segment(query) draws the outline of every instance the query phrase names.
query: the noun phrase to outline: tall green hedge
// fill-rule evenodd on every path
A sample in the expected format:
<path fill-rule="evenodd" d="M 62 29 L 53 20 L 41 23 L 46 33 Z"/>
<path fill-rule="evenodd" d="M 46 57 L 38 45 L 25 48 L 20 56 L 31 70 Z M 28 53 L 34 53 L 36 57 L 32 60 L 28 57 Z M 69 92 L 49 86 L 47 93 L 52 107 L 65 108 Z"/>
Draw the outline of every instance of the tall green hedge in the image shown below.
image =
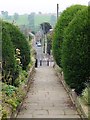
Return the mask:
<path fill-rule="evenodd" d="M 8 83 L 9 84 L 13 84 L 15 79 L 14 77 L 14 73 L 17 77 L 18 74 L 18 70 L 16 66 L 16 62 L 15 57 L 14 58 L 15 53 L 12 42 L 10 36 L 8 32 L 8 29 L 6 29 L 6 25 L 3 21 L 2 24 L 2 81 Z"/>
<path fill-rule="evenodd" d="M 56 62 L 60 67 L 62 67 L 61 64 L 61 51 L 62 43 L 64 36 L 64 31 L 66 27 L 67 29 L 67 27 L 72 20 L 75 16 L 77 12 L 85 7 L 86 6 L 78 5 L 75 5 L 71 6 L 62 12 L 60 16 L 54 29 L 53 36 L 53 55 Z"/>
<path fill-rule="evenodd" d="M 22 35 L 24 34 L 20 32 L 19 28 L 13 25 L 14 24 L 6 23 L 7 28 L 11 38 L 11 40 L 14 46 L 14 49 L 18 49 L 16 48 L 20 49 L 20 54 L 21 52 L 20 56 L 21 54 L 21 61 L 23 69 L 26 69 L 30 61 L 30 48 L 26 39 L 24 35 Z"/>
<path fill-rule="evenodd" d="M 74 88 L 77 93 L 80 94 L 84 88 L 85 87 L 85 83 L 89 81 L 90 79 L 90 48 L 90 40 L 88 39 L 89 33 L 90 23 L 89 25 L 90 21 L 88 23 L 88 8 L 84 8 L 84 9 L 78 12 L 78 13 L 70 23 L 65 31 L 63 44 L 62 51 L 62 63 L 64 74 L 65 79 L 68 85 L 72 88 Z"/>
<path fill-rule="evenodd" d="M 18 76 L 19 74 L 19 70 L 20 66 L 22 63 L 22 68 L 25 69 L 26 69 L 30 61 L 30 50 L 29 45 L 25 37 L 20 31 L 17 27 L 12 24 L 0 20 L 0 22 L 2 25 L 2 81 L 4 82 L 8 82 L 6 83 L 14 85 L 15 80 Z M 17 48 L 20 49 L 20 54 L 18 57 L 16 51 Z M 21 60 L 21 64 L 20 63 Z"/>

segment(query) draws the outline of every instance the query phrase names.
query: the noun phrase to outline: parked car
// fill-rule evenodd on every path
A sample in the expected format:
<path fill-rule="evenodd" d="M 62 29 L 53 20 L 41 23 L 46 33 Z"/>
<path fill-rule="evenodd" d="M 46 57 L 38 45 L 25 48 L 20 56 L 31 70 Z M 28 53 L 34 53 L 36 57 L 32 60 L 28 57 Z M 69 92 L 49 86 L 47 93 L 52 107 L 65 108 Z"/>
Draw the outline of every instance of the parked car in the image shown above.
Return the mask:
<path fill-rule="evenodd" d="M 41 43 L 37 43 L 37 47 L 41 47 Z"/>

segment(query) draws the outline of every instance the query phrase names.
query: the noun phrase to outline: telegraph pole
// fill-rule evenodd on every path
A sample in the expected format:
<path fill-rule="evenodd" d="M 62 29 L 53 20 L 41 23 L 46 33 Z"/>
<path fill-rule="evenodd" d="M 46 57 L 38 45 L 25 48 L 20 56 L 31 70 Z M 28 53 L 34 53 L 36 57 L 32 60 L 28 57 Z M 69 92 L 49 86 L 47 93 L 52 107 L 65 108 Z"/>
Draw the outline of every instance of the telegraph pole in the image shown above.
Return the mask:
<path fill-rule="evenodd" d="M 59 11 L 59 4 L 57 4 L 57 19 L 58 21 Z"/>
<path fill-rule="evenodd" d="M 43 31 L 44 35 L 44 47 L 43 51 L 45 54 L 45 24 L 43 22 L 43 29 L 44 33 Z"/>

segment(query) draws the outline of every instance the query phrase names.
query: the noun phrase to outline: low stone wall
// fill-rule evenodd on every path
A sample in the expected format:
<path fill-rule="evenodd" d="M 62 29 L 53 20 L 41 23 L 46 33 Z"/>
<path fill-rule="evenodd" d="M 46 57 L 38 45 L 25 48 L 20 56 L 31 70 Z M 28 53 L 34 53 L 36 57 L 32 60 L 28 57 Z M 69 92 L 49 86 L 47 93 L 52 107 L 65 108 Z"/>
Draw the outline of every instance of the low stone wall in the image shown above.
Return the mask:
<path fill-rule="evenodd" d="M 12 118 L 16 118 L 18 114 L 19 110 L 20 112 L 21 107 L 23 104 L 24 100 L 26 97 L 28 90 L 29 92 L 30 85 L 32 81 L 34 72 L 35 72 L 35 65 L 33 65 L 30 69 L 30 71 L 28 71 L 28 78 L 24 86 L 23 85 L 24 89 L 22 90 L 25 90 L 25 94 L 24 98 L 17 108 L 16 111 L 11 114 L 10 119 Z"/>
<path fill-rule="evenodd" d="M 78 97 L 75 92 L 74 89 L 70 89 L 70 88 L 66 83 L 64 79 L 63 70 L 62 72 L 61 68 L 58 68 L 60 67 L 55 64 L 54 68 L 58 77 L 60 78 L 61 82 L 68 94 L 70 98 L 75 106 L 77 110 L 77 112 L 78 112 L 82 119 L 88 118 L 88 117 L 85 112 L 84 109 L 83 109 L 81 104 L 78 98 Z"/>

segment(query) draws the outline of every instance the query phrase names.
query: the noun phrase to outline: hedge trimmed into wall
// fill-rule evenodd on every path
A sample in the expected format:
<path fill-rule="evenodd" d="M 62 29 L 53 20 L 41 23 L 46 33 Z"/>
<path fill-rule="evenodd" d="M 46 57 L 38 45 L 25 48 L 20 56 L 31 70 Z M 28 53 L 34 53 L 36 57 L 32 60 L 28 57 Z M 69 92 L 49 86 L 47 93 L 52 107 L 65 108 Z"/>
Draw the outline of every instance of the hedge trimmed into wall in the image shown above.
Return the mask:
<path fill-rule="evenodd" d="M 12 84 L 13 85 L 15 78 L 14 79 L 14 74 L 17 76 L 19 74 L 18 70 L 16 66 L 16 62 L 15 57 L 14 58 L 15 53 L 12 42 L 10 36 L 8 32 L 8 29 L 6 29 L 6 25 L 3 21 L 2 23 L 2 81 L 7 83 L 8 84 Z"/>
<path fill-rule="evenodd" d="M 14 49 L 18 49 L 16 48 L 20 49 L 21 61 L 21 62 L 23 69 L 26 69 L 28 65 L 30 62 L 30 48 L 28 43 L 23 33 L 20 32 L 19 28 L 13 25 L 14 24 L 6 23 L 7 28 L 11 38 L 11 40 L 14 46 Z"/>
<path fill-rule="evenodd" d="M 26 70 L 28 65 L 30 62 L 30 48 L 28 43 L 24 35 L 20 32 L 19 28 L 18 28 L 12 24 L 4 21 L 0 20 L 0 22 L 2 25 L 2 81 L 7 83 L 8 84 L 14 85 L 15 79 L 18 77 L 19 73 L 20 66 L 25 70 Z M 19 54 L 18 56 L 16 51 L 19 50 L 20 50 L 19 53 Z"/>
<path fill-rule="evenodd" d="M 88 39 L 89 33 L 89 29 L 90 23 L 89 25 L 90 21 L 88 23 L 88 7 L 85 8 L 77 13 L 76 17 L 72 20 L 65 31 L 63 44 L 62 51 L 62 63 L 64 74 L 65 79 L 67 84 L 72 88 L 74 88 L 77 93 L 80 94 L 85 87 L 85 83 L 87 83 L 90 79 L 90 50 L 90 40 Z"/>
<path fill-rule="evenodd" d="M 64 36 L 64 31 L 66 27 L 67 29 L 67 27 L 72 20 L 75 16 L 79 10 L 83 9 L 85 6 L 79 5 L 74 5 L 70 7 L 63 11 L 60 16 L 54 29 L 53 36 L 53 55 L 55 60 L 58 66 L 59 65 L 61 67 L 62 67 L 61 64 L 61 53 L 62 43 Z"/>

